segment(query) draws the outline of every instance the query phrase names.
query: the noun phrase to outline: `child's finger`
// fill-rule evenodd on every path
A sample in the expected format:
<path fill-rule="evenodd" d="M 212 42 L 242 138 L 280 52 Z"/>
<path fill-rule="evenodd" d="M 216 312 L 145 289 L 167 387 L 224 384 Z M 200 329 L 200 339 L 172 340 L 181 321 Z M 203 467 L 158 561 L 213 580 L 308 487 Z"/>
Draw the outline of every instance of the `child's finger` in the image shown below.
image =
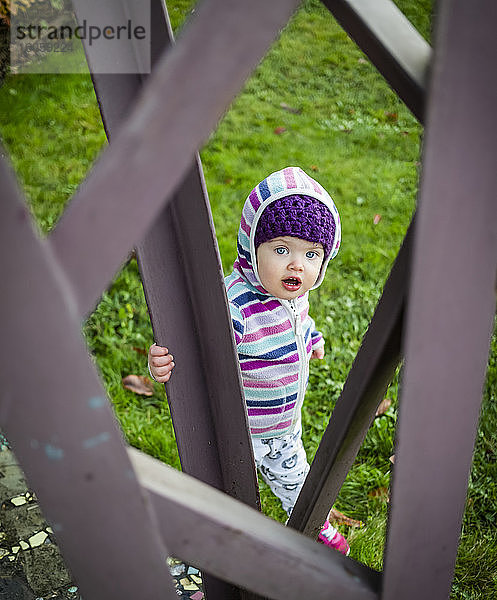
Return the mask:
<path fill-rule="evenodd" d="M 165 355 L 167 356 L 152 356 L 150 363 L 155 367 L 161 367 L 170 364 L 173 360 L 173 355 L 169 354 Z"/>
<path fill-rule="evenodd" d="M 170 374 L 175 365 L 173 361 L 167 365 L 159 367 L 154 368 L 154 376 L 155 374 L 159 377 L 163 377 Z"/>
<path fill-rule="evenodd" d="M 159 383 L 165 383 L 169 380 L 171 376 L 171 371 L 164 376 L 155 376 L 155 380 Z"/>
<path fill-rule="evenodd" d="M 149 352 L 151 356 L 162 356 L 166 355 L 170 352 L 169 351 L 166 347 L 159 346 L 155 343 L 150 347 Z"/>

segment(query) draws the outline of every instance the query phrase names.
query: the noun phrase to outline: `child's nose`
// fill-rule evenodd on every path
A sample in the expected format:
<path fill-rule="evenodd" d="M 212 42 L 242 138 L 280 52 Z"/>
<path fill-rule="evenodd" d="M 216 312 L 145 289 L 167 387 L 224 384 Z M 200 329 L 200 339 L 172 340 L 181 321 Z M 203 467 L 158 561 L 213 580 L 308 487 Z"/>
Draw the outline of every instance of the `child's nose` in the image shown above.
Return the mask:
<path fill-rule="evenodd" d="M 290 266 L 290 269 L 298 271 L 303 271 L 304 266 L 303 265 L 303 261 L 299 258 L 294 258 L 291 262 L 289 266 Z"/>

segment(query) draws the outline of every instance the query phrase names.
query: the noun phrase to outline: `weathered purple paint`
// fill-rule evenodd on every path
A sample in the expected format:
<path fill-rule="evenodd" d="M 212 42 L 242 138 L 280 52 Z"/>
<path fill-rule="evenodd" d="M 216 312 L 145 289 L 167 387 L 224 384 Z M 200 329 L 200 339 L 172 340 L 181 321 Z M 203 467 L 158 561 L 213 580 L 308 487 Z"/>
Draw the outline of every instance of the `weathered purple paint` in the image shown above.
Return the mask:
<path fill-rule="evenodd" d="M 381 584 L 381 574 L 336 552 L 245 506 L 226 495 L 131 448 L 130 455 L 142 486 L 150 492 L 165 541 L 176 557 L 239 585 L 254 590 L 266 597 L 279 600 L 326 600 L 330 598 L 375 600 Z M 197 533 L 194 544 L 185 533 L 193 529 Z M 333 594 L 329 594 L 332 581 Z"/>
<path fill-rule="evenodd" d="M 224 491 L 253 507 L 260 507 L 257 481 L 247 424 L 243 396 L 224 289 L 221 264 L 200 162 L 197 158 L 169 204 L 159 214 L 144 239 L 137 247 L 137 255 L 156 341 L 168 346 L 174 354 L 177 365 L 167 393 L 182 467 L 184 471 Z M 114 138 L 144 82 L 144 76 L 93 75 L 96 93 L 108 136 Z M 153 66 L 172 43 L 171 27 L 161 2 L 157 0 L 151 4 L 152 18 Z M 232 586 L 204 574 L 204 590 L 209 598 L 240 598 L 239 592 Z M 114 0 L 116 18 L 119 13 L 121 1 Z M 91 57 L 98 71 L 99 55 Z M 88 11 L 84 1 L 79 11 Z M 106 11 L 111 10 L 112 4 L 106 3 Z"/>
<path fill-rule="evenodd" d="M 175 356 L 176 368 L 167 388 L 182 465 L 185 471 L 223 490 L 253 507 L 259 506 L 256 476 L 237 361 L 226 302 L 222 273 L 207 200 L 203 193 L 203 181 L 199 165 L 196 165 L 188 175 L 169 207 L 162 213 L 145 240 L 138 248 L 141 269 L 157 343 L 167 346 Z"/>
<path fill-rule="evenodd" d="M 442 2 L 436 41 L 436 49 L 425 139 L 424 161 L 407 317 L 406 361 L 400 410 L 398 439 L 382 598 L 388 600 L 441 599 L 449 596 L 465 503 L 467 485 L 478 421 L 490 339 L 495 315 L 497 251 L 496 152 L 497 126 L 495 111 L 497 104 L 497 80 L 489 75 L 494 72 L 497 58 L 497 38 L 495 34 L 497 6 L 493 0 L 482 0 L 476 8 L 463 0 Z"/>
<path fill-rule="evenodd" d="M 2 189 L 2 218 L 0 222 L 0 279 L 7 284 L 2 287 L 0 318 L 2 335 L 0 342 L 0 427 L 6 433 L 61 547 L 63 554 L 85 597 L 106 600 L 113 598 L 173 599 L 175 595 L 170 577 L 164 568 L 166 553 L 154 524 L 154 515 L 141 490 L 128 457 L 122 435 L 81 335 L 80 320 L 70 286 L 59 264 L 54 260 L 49 245 L 35 233 L 27 207 L 21 202 L 16 183 L 4 160 L 0 158 L 0 178 Z"/>

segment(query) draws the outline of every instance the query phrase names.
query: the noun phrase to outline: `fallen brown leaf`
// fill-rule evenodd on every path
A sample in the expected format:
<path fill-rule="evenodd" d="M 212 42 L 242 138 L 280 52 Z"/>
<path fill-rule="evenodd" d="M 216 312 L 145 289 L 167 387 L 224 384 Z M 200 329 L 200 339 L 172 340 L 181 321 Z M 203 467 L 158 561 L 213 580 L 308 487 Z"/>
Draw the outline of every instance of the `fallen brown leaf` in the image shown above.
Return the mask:
<path fill-rule="evenodd" d="M 386 413 L 390 407 L 392 403 L 392 400 L 388 398 L 384 398 L 378 407 L 377 412 L 376 410 L 375 417 L 376 417 L 380 416 Z"/>
<path fill-rule="evenodd" d="M 387 120 L 391 122 L 396 122 L 398 119 L 398 114 L 394 112 L 391 112 L 385 111 L 384 114 Z"/>
<path fill-rule="evenodd" d="M 316 165 L 311 165 L 311 167 L 310 167 L 312 171 L 316 172 L 319 171 L 319 167 Z"/>
<path fill-rule="evenodd" d="M 280 126 L 274 129 L 274 134 L 279 135 L 280 135 L 286 131 L 286 128 L 282 126 Z"/>
<path fill-rule="evenodd" d="M 381 219 L 381 215 L 379 214 L 375 214 L 374 217 L 373 221 L 376 226 L 380 221 Z"/>
<path fill-rule="evenodd" d="M 145 356 L 147 356 L 147 350 L 144 349 L 139 347 L 133 346 L 132 349 L 136 352 Z"/>
<path fill-rule="evenodd" d="M 154 388 L 153 383 L 149 378 L 145 376 L 133 375 L 128 375 L 122 379 L 122 384 L 124 388 L 129 390 L 139 395 L 152 396 L 154 392 Z"/>
<path fill-rule="evenodd" d="M 382 501 L 387 502 L 390 500 L 388 488 L 384 487 L 380 487 L 373 490 L 368 493 L 368 497 Z"/>
<path fill-rule="evenodd" d="M 352 519 L 348 517 L 333 507 L 328 514 L 328 521 L 341 525 L 347 525 L 353 527 L 362 527 L 363 523 L 360 521 Z"/>

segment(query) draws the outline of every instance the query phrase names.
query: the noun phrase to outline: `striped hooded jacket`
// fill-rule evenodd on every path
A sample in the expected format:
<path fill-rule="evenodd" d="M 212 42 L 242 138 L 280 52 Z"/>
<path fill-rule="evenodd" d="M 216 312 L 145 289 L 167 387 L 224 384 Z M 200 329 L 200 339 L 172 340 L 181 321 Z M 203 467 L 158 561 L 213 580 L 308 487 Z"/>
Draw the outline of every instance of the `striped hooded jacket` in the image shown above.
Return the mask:
<path fill-rule="evenodd" d="M 289 167 L 268 176 L 251 191 L 243 207 L 237 245 L 238 253 L 231 274 L 225 278 L 225 282 L 242 376 L 251 437 L 268 438 L 285 435 L 292 432 L 299 419 L 308 379 L 310 357 L 314 349 L 324 346 L 322 334 L 315 329 L 314 321 L 309 315 L 308 292 L 294 300 L 279 299 L 269 294 L 263 287 L 258 276 L 254 241 L 257 224 L 262 213 L 270 203 L 286 196 L 299 194 L 311 196 L 324 203 L 332 214 L 335 224 L 335 236 L 330 254 L 324 258 L 320 273 L 313 289 L 319 286 L 323 280 L 328 262 L 337 254 L 340 243 L 340 221 L 338 212 L 331 198 L 321 185 L 297 167 Z"/>

